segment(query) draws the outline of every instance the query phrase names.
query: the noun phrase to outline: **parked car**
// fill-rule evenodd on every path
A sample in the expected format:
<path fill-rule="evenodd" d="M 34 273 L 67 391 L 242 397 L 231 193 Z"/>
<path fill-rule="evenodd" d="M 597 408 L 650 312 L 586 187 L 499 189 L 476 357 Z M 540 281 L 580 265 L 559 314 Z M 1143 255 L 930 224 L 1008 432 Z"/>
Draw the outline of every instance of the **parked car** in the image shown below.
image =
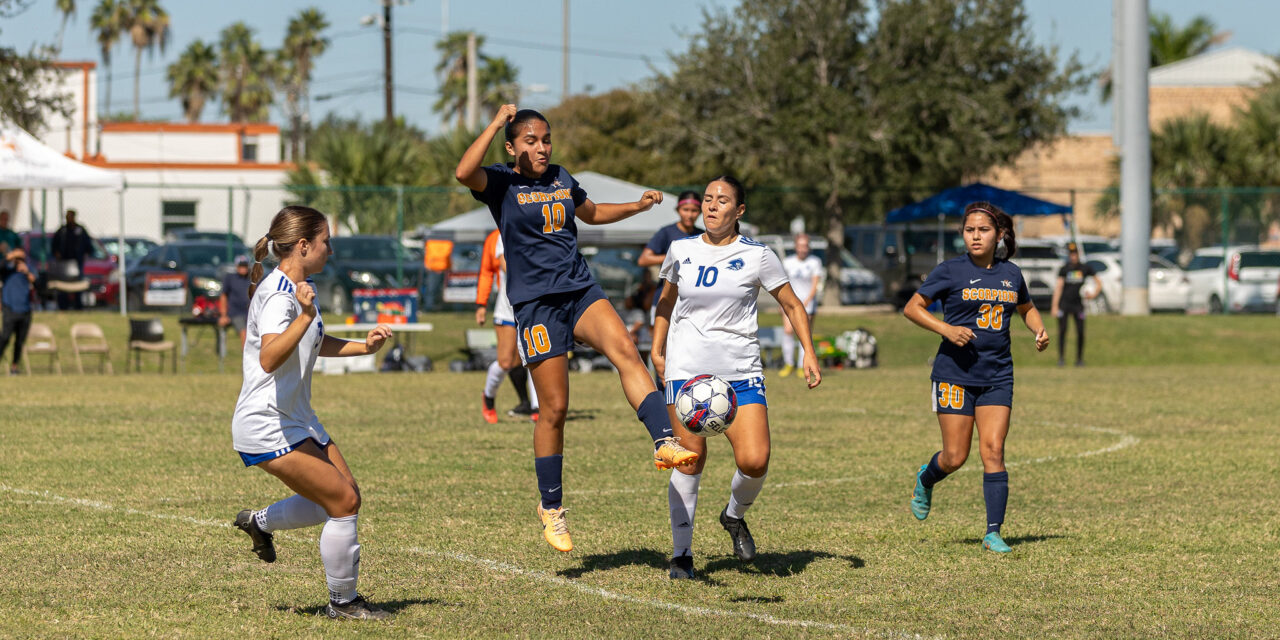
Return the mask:
<path fill-rule="evenodd" d="M 841 248 L 838 254 L 839 264 L 839 299 L 841 305 L 866 304 L 874 304 L 884 301 L 884 283 L 878 275 L 858 261 L 848 249 Z M 771 248 L 782 258 L 795 254 L 794 238 L 790 236 L 770 235 L 760 235 L 754 239 L 765 244 Z M 825 238 L 810 236 L 810 250 L 824 265 L 828 265 L 828 242 Z M 820 290 L 817 298 L 820 304 L 822 297 L 821 288 L 825 288 L 827 273 L 824 269 L 820 283 Z"/>
<path fill-rule="evenodd" d="M 1112 253 L 1119 251 L 1118 239 L 1103 236 L 1079 234 L 1073 236 L 1064 234 L 1062 235 L 1048 235 L 1035 239 L 1041 241 L 1051 243 L 1060 249 L 1062 255 L 1066 256 L 1066 248 L 1068 244 L 1074 242 L 1082 250 L 1082 258 L 1087 261 L 1093 254 Z M 1020 252 L 1023 241 L 1020 237 L 1019 242 Z"/>
<path fill-rule="evenodd" d="M 94 238 L 91 245 L 91 251 L 84 262 L 83 275 L 89 280 L 90 288 L 82 294 L 84 306 L 89 307 L 100 305 L 118 305 L 119 287 L 119 276 L 116 270 L 116 264 L 99 239 Z M 42 304 L 53 301 L 55 297 L 54 293 L 48 289 L 48 273 L 53 261 L 51 245 L 53 233 L 28 231 L 19 234 L 25 251 L 34 263 L 38 272 L 35 290 Z"/>
<path fill-rule="evenodd" d="M 934 226 L 886 224 L 882 225 L 850 225 L 845 228 L 845 245 L 857 261 L 879 277 L 882 283 L 884 299 L 901 309 L 920 286 L 925 276 L 941 261 L 962 255 L 967 251 L 956 224 L 948 224 L 940 229 Z"/>
<path fill-rule="evenodd" d="M 1148 296 L 1149 308 L 1154 311 L 1186 311 L 1191 284 L 1187 274 L 1173 262 L 1152 253 L 1148 259 Z M 1121 254 L 1115 252 L 1094 254 L 1088 257 L 1087 262 L 1094 270 L 1102 284 L 1102 293 L 1089 302 L 1091 310 L 1104 313 L 1119 312 L 1123 291 Z M 1096 286 L 1088 279 L 1083 292 L 1091 292 Z"/>
<path fill-rule="evenodd" d="M 203 241 L 175 241 L 159 246 L 134 264 L 128 265 L 125 277 L 128 289 L 128 305 L 130 309 L 144 309 L 147 273 L 184 273 L 187 277 L 188 296 L 187 303 L 182 309 L 190 309 L 202 297 L 207 302 L 215 302 L 222 294 L 221 280 L 234 266 L 227 258 L 226 243 Z M 239 245 L 233 248 L 233 256 L 250 253 L 246 247 Z"/>
<path fill-rule="evenodd" d="M 1011 261 L 1019 267 L 1022 272 L 1032 300 L 1038 309 L 1044 310 L 1050 307 L 1052 296 L 1059 270 L 1066 262 L 1066 253 L 1053 243 L 1035 239 L 1018 239 L 1017 250 Z"/>
<path fill-rule="evenodd" d="M 160 245 L 156 242 L 146 238 L 138 237 L 124 237 L 126 268 L 129 263 L 138 261 Z M 104 248 L 114 261 L 118 261 L 120 242 L 119 237 L 106 237 L 101 239 Z"/>
<path fill-rule="evenodd" d="M 196 241 L 221 242 L 225 243 L 228 235 L 228 231 L 207 231 L 197 230 L 193 228 L 184 228 L 171 230 L 166 233 L 166 241 Z M 233 243 L 237 246 L 242 246 L 247 245 L 238 234 L 230 233 Z"/>
<path fill-rule="evenodd" d="M 1213 313 L 1220 313 L 1228 309 L 1235 312 L 1268 312 L 1276 310 L 1277 292 L 1277 281 L 1280 277 L 1280 250 L 1264 249 L 1251 245 L 1229 246 L 1224 257 L 1223 247 L 1208 247 L 1197 250 L 1187 268 L 1187 274 L 1191 285 L 1187 306 L 1188 310 L 1206 310 Z"/>
<path fill-rule="evenodd" d="M 322 311 L 347 315 L 352 311 L 352 292 L 358 289 L 407 288 L 422 291 L 425 279 L 422 256 L 405 248 L 394 235 L 349 235 L 332 237 L 330 241 L 334 254 L 329 258 L 324 271 L 313 276 Z M 401 272 L 397 277 L 397 262 Z"/>
<path fill-rule="evenodd" d="M 645 267 L 639 267 L 636 263 L 644 247 L 639 246 L 601 246 L 587 245 L 579 248 L 586 261 L 594 279 L 600 286 L 612 304 L 620 310 L 625 299 L 635 291 L 644 277 Z"/>

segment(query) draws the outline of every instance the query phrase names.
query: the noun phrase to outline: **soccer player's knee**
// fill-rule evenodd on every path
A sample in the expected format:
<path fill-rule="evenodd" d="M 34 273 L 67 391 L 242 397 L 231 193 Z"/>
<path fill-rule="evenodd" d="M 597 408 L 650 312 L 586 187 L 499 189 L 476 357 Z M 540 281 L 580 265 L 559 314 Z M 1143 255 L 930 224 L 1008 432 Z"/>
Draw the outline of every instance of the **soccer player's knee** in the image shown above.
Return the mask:
<path fill-rule="evenodd" d="M 952 472 L 964 465 L 968 456 L 968 450 L 962 450 L 960 451 L 950 452 L 944 451 L 939 456 L 938 462 L 940 467 L 945 471 Z"/>
<path fill-rule="evenodd" d="M 517 355 L 500 353 L 497 359 L 499 366 L 505 370 L 509 370 L 519 365 L 521 363 Z"/>
<path fill-rule="evenodd" d="M 764 476 L 768 472 L 769 454 L 768 450 L 761 452 L 749 453 L 735 460 L 738 468 L 744 475 L 754 478 L 759 478 Z"/>
<path fill-rule="evenodd" d="M 1004 445 L 1001 441 L 996 443 L 980 443 L 980 452 L 983 460 L 987 462 L 1003 462 L 1004 456 Z"/>
<path fill-rule="evenodd" d="M 361 496 L 356 488 L 349 486 L 341 495 L 330 504 L 326 506 L 326 513 L 331 517 L 343 517 L 358 514 L 361 504 Z"/>

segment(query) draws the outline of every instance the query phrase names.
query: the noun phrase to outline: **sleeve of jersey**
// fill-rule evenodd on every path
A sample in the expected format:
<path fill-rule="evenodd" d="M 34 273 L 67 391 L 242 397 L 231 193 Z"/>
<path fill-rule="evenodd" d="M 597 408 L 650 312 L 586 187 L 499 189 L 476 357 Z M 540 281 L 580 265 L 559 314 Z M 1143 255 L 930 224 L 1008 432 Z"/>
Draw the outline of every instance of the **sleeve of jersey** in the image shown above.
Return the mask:
<path fill-rule="evenodd" d="M 282 291 L 272 293 L 264 302 L 261 312 L 258 318 L 259 335 L 267 335 L 283 333 L 298 315 L 297 305 L 294 300 L 294 294 Z"/>
<path fill-rule="evenodd" d="M 510 184 L 511 170 L 503 165 L 491 165 L 482 168 L 486 175 L 486 189 L 482 192 L 471 190 L 473 198 L 490 206 L 500 203 Z"/>
<path fill-rule="evenodd" d="M 1016 306 L 1020 306 L 1031 301 L 1028 288 L 1026 283 L 1025 278 L 1020 278 L 1019 281 Z"/>
<path fill-rule="evenodd" d="M 660 279 L 670 282 L 675 285 L 679 286 L 679 261 L 676 257 L 677 251 L 674 244 L 667 252 L 660 268 Z"/>
<path fill-rule="evenodd" d="M 771 292 L 788 283 L 789 279 L 781 261 L 773 250 L 762 247 L 761 252 L 762 258 L 760 268 L 760 283 L 764 289 Z"/>
<path fill-rule="evenodd" d="M 936 267 L 929 273 L 924 282 L 916 292 L 932 301 L 941 298 L 949 289 L 952 285 L 949 266 L 944 262 Z"/>
<path fill-rule="evenodd" d="M 588 198 L 587 192 L 581 187 L 577 180 L 566 172 L 565 173 L 569 178 L 571 197 L 575 207 L 581 206 Z"/>

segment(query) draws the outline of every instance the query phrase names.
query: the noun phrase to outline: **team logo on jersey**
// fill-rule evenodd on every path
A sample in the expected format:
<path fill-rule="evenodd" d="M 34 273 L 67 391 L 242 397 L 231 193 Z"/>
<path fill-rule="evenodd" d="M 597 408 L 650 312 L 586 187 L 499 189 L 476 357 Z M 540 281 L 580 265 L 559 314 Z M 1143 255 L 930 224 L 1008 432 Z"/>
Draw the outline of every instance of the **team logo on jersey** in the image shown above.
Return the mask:
<path fill-rule="evenodd" d="M 558 179 L 554 181 L 553 180 L 552 186 L 558 187 L 562 187 L 563 185 L 562 181 Z"/>
<path fill-rule="evenodd" d="M 1009 288 L 1013 288 L 1013 286 L 1011 282 L 1007 280 L 1003 280 L 1002 283 L 1003 286 Z"/>
<path fill-rule="evenodd" d="M 683 261 L 682 264 L 691 264 L 691 262 L 690 258 L 686 257 Z"/>
<path fill-rule="evenodd" d="M 743 268 L 745 263 L 742 259 L 738 258 L 733 258 L 728 264 L 728 269 L 735 271 L 739 270 Z"/>

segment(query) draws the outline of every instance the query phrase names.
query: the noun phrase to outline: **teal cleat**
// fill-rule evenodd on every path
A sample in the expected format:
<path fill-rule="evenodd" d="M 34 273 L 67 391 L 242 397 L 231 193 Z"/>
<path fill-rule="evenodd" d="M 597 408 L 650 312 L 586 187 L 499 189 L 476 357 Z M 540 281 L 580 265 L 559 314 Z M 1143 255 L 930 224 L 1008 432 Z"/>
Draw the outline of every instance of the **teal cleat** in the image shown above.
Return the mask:
<path fill-rule="evenodd" d="M 982 540 L 982 544 L 984 549 L 997 553 L 1009 553 L 1013 550 L 1002 538 L 999 532 L 991 532 L 986 534 Z"/>
<path fill-rule="evenodd" d="M 927 468 L 927 464 L 921 466 L 917 474 L 917 480 L 910 503 L 911 510 L 916 519 L 922 521 L 926 519 L 931 509 L 931 500 L 932 488 L 925 488 L 922 484 L 920 478 Z"/>

